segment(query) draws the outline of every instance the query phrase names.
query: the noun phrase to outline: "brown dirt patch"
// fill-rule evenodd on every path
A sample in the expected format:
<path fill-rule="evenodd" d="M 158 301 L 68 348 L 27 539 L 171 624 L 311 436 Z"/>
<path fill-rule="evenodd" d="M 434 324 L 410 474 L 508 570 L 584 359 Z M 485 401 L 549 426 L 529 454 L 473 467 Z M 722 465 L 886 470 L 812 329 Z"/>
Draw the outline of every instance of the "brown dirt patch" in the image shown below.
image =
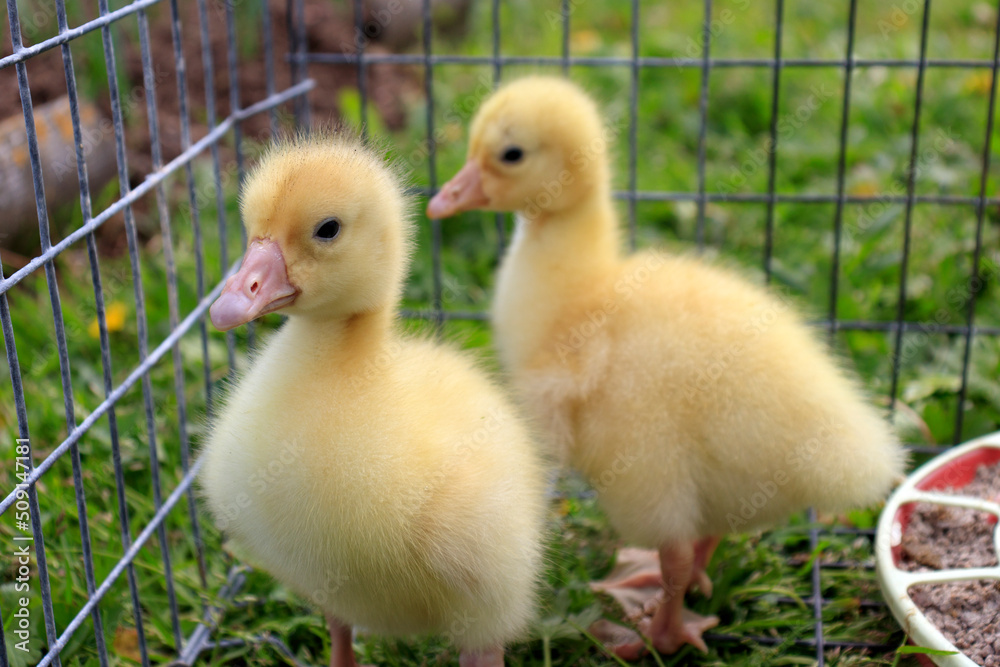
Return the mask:
<path fill-rule="evenodd" d="M 125 75 L 120 93 L 126 119 L 128 155 L 132 180 L 142 179 L 152 168 L 137 23 L 134 15 L 115 24 L 113 32 L 119 69 Z M 151 8 L 148 14 L 161 143 L 165 161 L 180 153 L 180 119 L 169 5 L 164 3 Z M 266 97 L 266 78 L 259 12 L 252 3 L 236 2 L 240 62 L 238 82 L 241 106 L 247 106 Z M 368 69 L 372 111 L 379 114 L 386 125 L 394 129 L 403 125 L 407 117 L 403 99 L 421 93 L 418 67 L 382 65 Z M 182 45 L 185 60 L 193 141 L 206 134 L 204 75 L 198 6 L 193 2 L 180 2 Z M 312 51 L 340 52 L 353 48 L 354 23 L 349 7 L 322 0 L 305 0 L 308 49 Z M 357 73 L 354 66 L 312 65 L 307 74 L 317 82 L 309 100 L 313 123 L 333 122 L 339 117 L 339 90 L 356 87 Z M 229 114 L 230 83 L 227 70 L 227 47 L 224 3 L 220 0 L 208 0 L 209 32 L 213 62 L 217 119 Z M 58 47 L 28 60 L 27 68 L 33 103 L 39 105 L 66 94 L 61 52 Z M 87 97 L 89 88 L 101 90 L 93 100 L 109 119 L 110 105 L 105 82 L 84 82 L 87 72 L 104 71 L 99 31 L 71 43 L 81 96 Z M 275 85 L 278 92 L 290 84 L 290 70 L 285 58 L 289 45 L 285 0 L 269 0 L 275 62 Z M 0 70 L 0 119 L 22 114 L 14 67 Z M 22 12 L 22 24 L 31 24 L 38 40 L 56 33 L 56 17 L 40 2 L 38 12 Z M 246 137 L 269 136 L 269 115 L 260 114 L 242 123 Z M 79 16 L 70 18 L 71 27 L 97 15 L 97 0 L 83 0 Z M 9 30 L 4 21 L 0 58 L 11 54 Z M 32 30 L 22 29 L 25 45 L 30 45 Z M 372 53 L 383 48 L 374 43 L 368 47 Z"/>
<path fill-rule="evenodd" d="M 998 562 L 993 540 L 995 525 L 991 520 L 991 515 L 969 509 L 949 507 L 928 503 L 917 503 L 902 539 L 902 555 L 899 568 L 906 571 L 929 571 L 942 569 L 996 566 Z M 1000 667 L 1000 581 L 971 581 L 958 583 L 915 586 L 910 591 L 912 599 L 934 625 L 957 647 L 978 664 L 987 667 Z M 961 489 L 944 489 L 944 493 L 994 499 L 1000 495 L 1000 464 L 979 467 L 973 481 Z"/>

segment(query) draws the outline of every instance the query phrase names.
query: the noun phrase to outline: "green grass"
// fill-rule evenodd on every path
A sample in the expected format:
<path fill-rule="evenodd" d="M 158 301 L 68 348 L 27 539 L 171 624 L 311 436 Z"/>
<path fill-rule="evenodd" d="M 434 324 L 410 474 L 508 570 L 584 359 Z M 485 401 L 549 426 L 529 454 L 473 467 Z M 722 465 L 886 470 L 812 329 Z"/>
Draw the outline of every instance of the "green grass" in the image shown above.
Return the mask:
<path fill-rule="evenodd" d="M 688 599 L 696 610 L 720 615 L 720 632 L 785 640 L 771 647 L 752 642 L 712 645 L 706 657 L 689 650 L 643 661 L 649 665 L 813 665 L 813 651 L 789 643 L 812 635 L 812 611 L 800 601 L 810 595 L 808 524 L 794 516 L 787 525 L 761 534 L 728 536 L 713 562 L 714 597 Z M 530 637 L 509 649 L 510 664 L 617 665 L 582 631 L 593 618 L 617 615 L 607 598 L 593 594 L 586 582 L 609 571 L 618 542 L 582 481 L 567 476 L 559 485 L 568 499 L 553 502 L 551 541 L 539 619 Z M 853 80 L 846 187 L 849 194 L 904 193 L 916 72 L 910 68 L 859 68 Z M 707 190 L 747 193 L 767 190 L 766 149 L 770 119 L 770 72 L 765 68 L 720 68 L 711 73 L 706 178 Z M 835 193 L 843 73 L 834 68 L 787 68 L 783 74 L 779 115 L 785 122 L 777 160 L 778 193 Z M 950 139 L 933 150 L 917 182 L 918 194 L 977 195 L 989 80 L 983 70 L 936 70 L 927 74 L 921 143 L 932 148 L 941 135 Z M 638 186 L 642 190 L 697 191 L 699 69 L 661 68 L 640 72 Z M 961 326 L 975 231 L 974 208 L 921 205 L 913 210 L 906 319 Z M 837 315 L 840 319 L 888 321 L 896 317 L 904 208 L 898 205 L 846 205 Z M 248 645 L 207 655 L 209 664 L 281 664 L 285 658 L 255 638 L 269 632 L 283 639 L 303 662 L 326 661 L 327 637 L 320 615 L 265 573 L 252 571 L 236 602 L 221 619 L 220 637 L 248 639 Z M 43 458 L 67 436 L 52 321 L 44 275 L 34 275 L 9 293 L 35 459 Z M 906 335 L 897 423 L 909 443 L 952 442 L 964 342 L 960 337 L 915 332 Z M 816 320 L 829 312 L 834 205 L 782 203 L 775 208 L 774 279 Z M 70 459 L 64 456 L 38 484 L 58 627 L 63 629 L 86 599 Z M 450 310 L 486 310 L 498 255 L 498 233 L 493 214 L 471 213 L 442 224 L 443 303 Z M 84 247 L 65 252 L 56 262 L 68 338 L 77 422 L 104 400 L 99 342 L 88 331 L 94 318 L 93 293 Z M 886 611 L 863 608 L 858 601 L 880 598 L 872 573 L 856 568 L 822 571 L 827 639 L 899 643 L 903 637 Z M 438 184 L 457 170 L 464 159 L 466 124 L 492 81 L 489 67 L 441 65 L 434 76 Z M 101 581 L 122 555 L 107 416 L 80 441 L 97 579 Z M 188 519 L 182 506 L 166 522 L 184 635 L 190 635 L 200 620 L 202 601 L 212 602 L 233 559 L 216 528 L 202 515 L 210 582 L 207 592 L 200 585 Z M 708 204 L 705 227 L 709 253 L 763 281 L 764 204 Z M 147 525 L 153 512 L 146 422 L 141 387 L 136 385 L 116 406 L 132 536 Z M 784 57 L 843 58 L 846 41 L 846 5 L 787 1 Z M 712 56 L 768 58 L 773 53 L 773 3 L 718 0 Z M 990 58 L 993 18 L 972 0 L 934 6 L 929 45 L 930 58 Z M 605 0 L 571 2 L 574 55 L 629 56 L 629 5 Z M 1000 342 L 982 335 L 975 340 L 961 440 L 992 431 L 1000 425 Z M 701 6 L 672 4 L 644 7 L 639 39 L 641 56 L 698 56 Z M 920 14 L 899 18 L 889 6 L 860 3 L 855 53 L 862 58 L 913 58 L 917 52 Z M 560 4 L 512 0 L 501 7 L 501 43 L 506 55 L 560 55 L 561 31 L 543 18 Z M 156 661 L 167 662 L 175 655 L 158 543 L 154 537 L 135 560 L 148 642 Z M 125 312 L 111 339 L 116 386 L 139 360 L 131 271 L 126 257 L 104 257 L 101 264 L 106 300 Z M 630 69 L 577 67 L 570 74 L 601 100 L 610 125 L 618 129 L 615 187 L 626 189 Z M 161 480 L 166 496 L 182 476 L 172 368 L 169 354 L 150 372 Z M 136 222 L 146 232 L 141 265 L 151 348 L 169 333 L 165 267 L 151 198 L 141 205 Z M 839 332 L 834 344 L 883 407 L 889 390 L 894 339 L 885 332 Z M 696 207 L 690 203 L 639 202 L 637 245 L 686 250 L 695 239 Z M 386 665 L 458 664 L 454 648 L 439 638 L 360 638 L 360 659 Z M 194 245 L 182 173 L 168 182 L 183 314 L 196 304 Z M 191 444 L 197 450 L 207 420 L 200 337 L 196 328 L 180 341 Z M 114 664 L 134 663 L 134 632 L 128 587 L 121 578 L 101 605 Z M 427 106 L 416 99 L 406 129 L 388 136 L 395 156 L 409 164 L 416 185 L 429 184 L 424 138 Z M 196 163 L 208 285 L 221 277 L 210 161 Z M 405 308 L 427 309 L 433 297 L 430 225 L 421 217 L 418 251 L 405 294 Z M 492 49 L 488 5 L 477 5 L 470 34 L 463 40 L 435 38 L 434 52 L 487 55 Z M 989 255 L 977 301 L 976 323 L 1000 327 L 996 254 Z M 868 542 L 824 533 L 821 559 L 871 563 Z M 87 94 L 107 94 L 99 45 L 82 42 L 78 72 Z M 0 455 L 12 462 L 17 429 L 10 384 L 0 387 Z M 490 356 L 490 333 L 481 322 L 448 322 L 443 334 Z M 65 665 L 97 665 L 92 625 L 87 621 L 61 655 Z M 226 338 L 210 330 L 208 350 L 215 396 L 224 389 Z M 240 254 L 234 178 L 225 189 L 230 258 Z M 830 665 L 893 664 L 893 656 L 847 651 L 826 655 Z M 8 629 L 14 602 L 12 559 L 4 558 L 0 579 L 0 603 Z M 34 577 L 32 628 L 34 659 L 43 646 L 40 602 Z M 995 249 L 1000 236 L 997 211 L 990 206 L 985 218 L 984 247 Z M 877 511 L 822 518 L 824 522 L 872 527 Z M 806 119 L 795 116 L 817 91 L 827 91 Z M 0 535 L 7 545 L 16 531 L 8 513 L 0 521 Z M 13 466 L 1 465 L 0 489 L 14 487 Z M 114 201 L 114 186 L 95 198 L 95 211 Z M 245 363 L 245 332 L 237 333 L 240 363 Z M 281 319 L 271 315 L 258 331 L 271 330 Z M 892 20 L 899 26 L 883 36 L 880 22 Z M 78 209 L 55 212 L 72 218 L 79 225 Z M 531 70 L 510 66 L 505 79 Z M 1000 167 L 991 165 L 991 194 Z M 359 106 L 345 95 L 347 113 Z M 384 134 L 376 117 L 368 125 Z"/>

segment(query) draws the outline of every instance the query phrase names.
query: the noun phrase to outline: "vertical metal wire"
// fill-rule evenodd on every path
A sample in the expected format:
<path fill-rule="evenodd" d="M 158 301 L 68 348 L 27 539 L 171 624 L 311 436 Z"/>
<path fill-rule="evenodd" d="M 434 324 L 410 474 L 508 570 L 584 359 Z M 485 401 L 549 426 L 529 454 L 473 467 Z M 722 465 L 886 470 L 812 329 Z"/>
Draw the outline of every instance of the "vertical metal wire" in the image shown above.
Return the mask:
<path fill-rule="evenodd" d="M 206 104 L 206 119 L 210 130 L 217 126 L 214 73 L 214 61 L 211 49 L 210 24 L 205 0 L 198 0 L 201 46 L 201 54 Z M 220 271 L 224 275 L 229 267 L 227 223 L 223 187 L 221 175 L 221 161 L 218 143 L 213 141 L 210 148 L 213 169 L 217 223 L 220 251 Z M 231 329 L 225 335 L 227 350 L 228 369 L 234 369 L 236 365 L 235 358 L 235 335 Z"/>
<path fill-rule="evenodd" d="M 99 326 L 99 338 L 101 349 L 104 396 L 107 401 L 113 390 L 113 385 L 109 333 L 107 327 L 103 291 L 96 240 L 92 232 L 87 237 L 88 256 L 95 295 L 96 318 Z M 112 461 L 115 478 L 120 530 L 123 552 L 127 552 L 132 543 L 121 454 L 116 410 L 112 403 L 107 410 L 112 453 Z M 148 667 L 149 660 L 137 580 L 134 565 L 130 562 L 125 569 L 130 592 L 137 643 L 143 667 Z"/>
<path fill-rule="evenodd" d="M 570 7 L 569 0 L 561 0 L 562 39 L 562 71 L 564 76 L 568 76 L 570 64 Z"/>
<path fill-rule="evenodd" d="M 817 667 L 825 667 L 825 640 L 822 615 L 823 607 L 821 559 L 821 554 L 817 553 L 819 542 L 818 531 L 816 527 L 817 517 L 815 510 L 810 508 L 807 514 L 810 529 L 809 533 L 810 553 L 814 555 L 811 572 L 812 604 L 814 620 L 814 631 Z"/>
<path fill-rule="evenodd" d="M 109 334 L 107 327 L 102 285 L 96 241 L 92 232 L 87 237 L 87 247 L 95 296 L 96 316 L 99 326 L 99 337 L 101 348 L 104 394 L 107 401 L 113 389 Z M 132 543 L 125 489 L 124 473 L 121 459 L 119 435 L 116 412 L 113 404 L 108 407 L 108 419 L 119 516 L 119 525 L 122 542 L 123 552 L 127 552 Z M 143 667 L 148 667 L 149 659 L 137 582 L 133 562 L 129 562 L 125 570 L 129 587 L 136 633 L 137 645 Z"/>
<path fill-rule="evenodd" d="M 308 77 L 308 64 L 306 60 L 307 47 L 305 21 L 304 0 L 288 0 L 293 4 L 294 20 L 290 22 L 290 30 L 294 30 L 294 38 L 292 42 L 295 47 L 295 55 L 301 64 L 296 72 L 297 76 L 293 78 L 293 84 L 299 83 Z M 307 93 L 303 93 L 298 99 L 300 103 L 296 113 L 299 127 L 310 127 L 310 112 Z"/>
<path fill-rule="evenodd" d="M 502 76 L 502 66 L 500 57 L 501 45 L 500 0 L 492 0 L 492 57 L 493 85 L 494 89 L 499 86 Z M 498 258 L 503 256 L 506 244 L 506 214 L 498 212 L 493 216 L 497 233 L 498 245 Z"/>
<path fill-rule="evenodd" d="M 237 114 L 240 109 L 240 96 L 238 46 L 235 26 L 234 9 L 234 0 L 225 0 L 225 12 L 227 47 L 227 68 L 229 80 L 229 91 L 230 113 Z M 238 118 L 233 126 L 234 145 L 238 183 L 241 190 L 244 176 L 244 169 L 242 149 L 242 123 Z M 242 239 L 244 246 L 247 240 L 245 229 L 241 227 Z M 248 333 L 252 338 L 252 331 L 248 326 Z"/>
<path fill-rule="evenodd" d="M 301 81 L 300 70 L 306 64 L 299 58 L 300 54 L 298 44 L 297 19 L 297 3 L 293 0 L 286 0 L 286 10 L 285 15 L 289 53 L 288 57 L 290 80 L 291 85 L 295 85 Z M 305 96 L 299 96 L 294 100 L 293 111 L 297 124 L 301 122 L 304 112 L 302 107 L 308 105 Z"/>
<path fill-rule="evenodd" d="M 915 189 L 918 164 L 920 123 L 925 75 L 927 64 L 927 50 L 928 34 L 931 6 L 931 0 L 925 0 L 922 22 L 920 42 L 920 55 L 914 105 L 914 116 L 911 132 L 911 151 L 907 174 L 907 188 L 903 237 L 903 253 L 901 261 L 895 336 L 893 352 L 892 377 L 890 392 L 890 415 L 894 415 L 895 405 L 899 383 L 907 288 L 907 277 L 911 239 L 912 216 L 915 200 Z"/>
<path fill-rule="evenodd" d="M 774 235 L 775 203 L 776 171 L 778 143 L 778 125 L 780 105 L 780 87 L 782 68 L 782 52 L 784 13 L 784 0 L 775 0 L 775 29 L 774 60 L 772 66 L 771 118 L 769 131 L 768 164 L 768 196 L 765 225 L 764 268 L 766 283 L 770 283 L 772 276 L 772 270 Z"/>
<path fill-rule="evenodd" d="M 185 166 L 185 174 L 187 179 L 196 268 L 196 294 L 199 301 L 205 296 L 205 259 L 198 198 L 192 164 L 188 162 Z M 181 141 L 182 151 L 190 148 L 190 114 L 187 98 L 186 64 L 181 43 L 179 14 L 176 0 L 171 0 L 171 10 L 174 26 L 173 34 L 175 57 L 179 63 L 177 69 L 179 100 L 181 111 Z M 207 322 L 203 317 L 199 322 L 199 327 L 203 364 L 203 377 L 205 393 L 206 414 L 213 414 L 213 398 Z M 195 538 L 199 554 L 199 568 L 203 568 L 202 544 L 198 533 Z"/>
<path fill-rule="evenodd" d="M 701 64 L 701 82 L 699 102 L 700 126 L 699 134 L 697 171 L 698 189 L 696 235 L 697 248 L 700 252 L 704 248 L 705 238 L 706 191 L 706 157 L 708 100 L 709 96 L 711 23 L 712 11 L 712 0 L 705 0 L 702 33 L 703 42 Z"/>
<path fill-rule="evenodd" d="M 96 241 L 92 232 L 87 237 L 88 256 L 94 290 L 102 361 L 103 386 L 106 400 L 110 397 L 113 387 L 109 334 L 107 328 L 105 307 Z M 106 26 L 102 30 L 103 46 L 108 79 L 116 146 L 116 156 L 120 186 L 124 182 L 127 191 L 127 171 L 114 52 L 110 28 Z M 116 412 L 112 403 L 108 408 L 108 420 L 112 451 L 112 461 L 115 479 L 120 529 L 123 551 L 127 552 L 132 543 Z M 140 659 L 142 667 L 148 667 L 149 659 L 137 579 L 133 563 L 129 562 L 126 568 Z M 81 203 L 85 204 L 84 221 L 90 216 L 89 196 L 81 179 Z M 99 6 L 102 17 L 108 13 L 107 3 L 103 2 Z M 131 218 L 131 207 L 126 207 L 125 217 Z M 80 119 L 74 118 L 75 132 Z"/>
<path fill-rule="evenodd" d="M 427 102 L 426 131 L 428 146 L 428 167 L 430 192 L 435 193 L 437 189 L 436 158 L 436 144 L 434 132 L 433 68 L 431 59 L 432 47 L 432 19 L 430 0 L 422 0 L 424 73 L 425 83 L 425 94 Z M 442 304 L 442 277 L 441 254 L 442 237 L 440 219 L 430 220 L 432 235 L 433 307 L 436 331 L 440 335 L 443 331 L 444 314 Z"/>
<path fill-rule="evenodd" d="M 857 0 L 851 0 L 849 9 L 847 42 L 845 59 L 844 86 L 840 132 L 837 180 L 837 198 L 834 222 L 834 244 L 832 258 L 829 315 L 829 344 L 833 346 L 838 328 L 837 310 L 843 213 L 848 130 L 851 100 L 851 87 L 854 64 L 854 50 L 857 4 Z M 822 615 L 823 607 L 822 570 L 820 562 L 821 556 L 816 553 L 819 543 L 819 537 L 816 525 L 817 517 L 814 508 L 808 510 L 810 552 L 816 555 L 811 570 L 812 604 L 813 610 L 817 665 L 823 667 L 825 663 L 825 640 Z M 771 200 L 773 203 L 773 189 L 771 189 Z M 777 154 L 775 145 L 773 154 Z"/>
<path fill-rule="evenodd" d="M 28 83 L 26 66 L 23 61 L 17 63 L 15 67 L 27 138 L 41 244 L 44 252 L 50 246 L 44 188 L 30 90 Z M 29 509 L 31 514 L 32 538 L 34 545 L 43 605 L 43 616 L 48 642 L 53 643 L 57 637 L 52 604 L 50 583 L 36 487 L 33 483 L 28 488 Z M 17 408 L 17 414 L 20 436 L 28 447 L 27 464 L 29 471 L 33 464 L 33 452 L 28 433 L 27 417 L 12 325 L 5 293 L 0 306 L 0 315 L 3 319 L 3 332 Z M 53 264 L 50 260 L 45 266 L 46 279 L 49 286 L 56 326 L 57 339 L 61 336 L 59 352 L 65 393 L 67 365 L 62 363 L 65 347 L 64 333 L 61 329 L 61 313 Z M 7 0 L 7 5 L 12 48 L 14 54 L 22 48 L 18 11 L 16 0 Z M 72 418 L 71 406 L 67 406 L 67 417 Z"/>
<path fill-rule="evenodd" d="M 272 19 L 270 9 L 270 3 L 265 0 L 261 3 L 262 13 L 262 38 L 264 50 L 265 78 L 266 96 L 271 97 L 276 93 L 275 79 L 275 62 L 273 50 L 273 40 Z M 278 133 L 279 129 L 278 109 L 273 105 L 269 110 L 269 125 L 272 136 Z"/>
<path fill-rule="evenodd" d="M 235 26 L 234 9 L 234 0 L 225 0 L 225 11 L 227 46 L 227 64 L 229 83 L 230 114 L 237 114 L 240 109 L 239 74 L 238 48 Z M 244 179 L 244 165 L 242 149 L 242 121 L 237 118 L 233 125 L 233 136 L 237 177 L 237 191 L 241 192 Z M 252 321 L 246 324 L 248 350 L 253 350 L 255 346 L 256 323 Z M 246 228 L 240 224 L 240 230 L 243 248 L 247 245 Z"/>
<path fill-rule="evenodd" d="M 494 87 L 500 82 L 502 74 L 502 65 L 500 56 L 501 52 L 501 39 L 500 0 L 492 0 L 491 14 L 492 22 L 492 60 Z"/>
<path fill-rule="evenodd" d="M 172 38 L 181 129 L 181 148 L 184 152 L 191 147 L 186 75 L 186 61 L 183 53 L 181 27 L 178 0 L 170 0 Z M 182 472 L 186 474 L 190 468 L 190 444 L 187 429 L 186 386 L 179 344 L 172 347 L 175 376 L 175 391 L 178 408 L 179 435 Z M 185 165 L 185 174 L 188 187 L 188 200 L 194 237 L 197 289 L 199 302 L 204 296 L 204 278 L 203 253 L 198 205 L 192 164 L 189 160 Z M 207 589 L 207 571 L 194 494 L 189 492 L 186 496 L 192 536 L 202 589 Z M 170 253 L 167 261 L 170 328 L 175 331 L 179 323 L 179 311 L 176 267 L 173 261 L 173 244 L 168 234 L 165 245 Z M 201 318 L 199 322 L 202 362 L 206 393 L 210 390 L 210 367 L 206 318 Z M 276 123 L 276 116 L 271 116 L 272 123 Z M 170 233 L 168 220 L 165 232 Z M 273 77 L 273 64 L 269 75 Z M 273 79 L 268 83 L 273 89 Z"/>
<path fill-rule="evenodd" d="M 104 290 L 101 280 L 100 265 L 97 253 L 97 242 L 92 233 L 87 235 L 87 255 L 90 262 L 90 273 L 94 288 L 94 303 L 97 312 L 98 334 L 101 346 L 101 366 L 103 373 L 104 399 L 109 399 L 113 390 L 111 362 L 111 346 L 104 304 Z M 111 458 L 115 479 L 115 487 L 118 503 L 118 520 L 123 552 L 127 552 L 132 545 L 132 535 L 129 525 L 129 512 L 125 497 L 125 474 L 122 466 L 121 447 L 118 431 L 118 417 L 113 404 L 108 406 L 108 430 L 111 436 Z M 139 600 L 139 585 L 135 575 L 135 566 L 130 562 L 126 568 L 126 573 L 132 605 L 132 616 L 135 623 L 136 642 L 143 667 L 149 667 L 149 653 L 146 647 L 146 631 L 142 619 L 142 606 Z"/>
<path fill-rule="evenodd" d="M 18 425 L 19 444 L 27 446 L 26 467 L 29 472 L 33 469 L 33 449 L 30 443 L 25 400 L 14 334 L 6 291 L 0 295 L 0 320 L 15 403 L 15 408 Z M 41 514 L 38 502 L 36 486 L 32 483 L 26 490 L 28 498 L 32 536 L 16 535 L 12 538 L 14 542 L 26 542 L 34 544 L 36 560 L 43 600 L 43 612 L 47 640 L 50 645 L 55 641 L 56 636 L 49 584 L 49 576 L 41 523 Z M 4 651 L 0 657 L 0 665 L 8 666 L 5 642 Z M 58 655 L 54 664 L 58 664 Z M 16 0 L 8 0 L 9 4 Z"/>
<path fill-rule="evenodd" d="M 64 71 L 70 108 L 76 158 L 82 217 L 84 225 L 91 219 L 91 209 L 87 169 L 84 154 L 76 81 L 71 51 L 68 42 L 61 46 Z M 80 526 L 82 551 L 85 579 L 88 597 L 93 597 L 96 588 L 88 514 L 82 475 L 82 465 L 78 445 L 74 442 L 71 451 L 74 485 L 77 497 L 77 509 Z M 73 410 L 72 388 L 61 308 L 54 308 L 62 374 L 62 378 L 67 414 L 67 428 L 70 432 L 77 426 Z M 102 619 L 99 606 L 95 606 L 92 615 L 96 646 L 100 665 L 106 667 L 108 659 Z M 68 24 L 64 0 L 56 0 L 57 25 L 61 35 L 68 29 Z M 58 285 L 53 281 L 50 285 L 50 293 L 54 290 L 54 300 L 58 300 Z M 88 246 L 94 242 L 93 234 L 88 234 Z"/>
<path fill-rule="evenodd" d="M 830 300 L 828 313 L 829 327 L 829 336 L 832 344 L 838 328 L 838 307 L 843 218 L 845 195 L 847 146 L 853 72 L 854 68 L 854 50 L 857 4 L 857 0 L 851 0 L 849 11 L 848 36 L 846 51 L 846 65 L 844 73 L 844 84 L 839 141 L 839 150 L 837 172 L 837 196 L 834 221 L 834 242 L 831 271 Z"/>
<path fill-rule="evenodd" d="M 120 196 L 125 197 L 130 191 L 123 123 L 117 77 L 116 62 L 110 24 L 102 27 L 102 34 L 111 105 L 115 140 Z M 148 354 L 146 328 L 141 279 L 139 270 L 137 244 L 132 208 L 130 204 L 123 209 L 136 304 L 136 317 L 139 335 L 140 360 L 145 359 Z M 146 407 L 147 425 L 151 444 L 151 465 L 156 460 L 155 437 L 155 422 L 152 417 L 151 392 L 148 372 L 143 377 L 143 393 Z M 121 467 L 120 452 L 113 440 L 116 475 Z M 99 11 L 102 16 L 109 14 L 108 0 L 99 0 Z M 119 499 L 120 507 L 124 507 L 124 481 L 116 479 L 119 484 Z M 127 513 L 120 516 L 123 525 L 123 539 L 127 533 Z M 143 664 L 148 665 L 148 657 L 143 653 Z M 158 472 L 154 470 L 151 475 L 158 481 Z"/>
<path fill-rule="evenodd" d="M 355 36 L 355 51 L 357 58 L 356 70 L 360 104 L 360 120 L 362 137 L 367 137 L 368 130 L 367 125 L 368 111 L 367 72 L 365 60 L 365 51 L 367 36 L 365 32 L 363 0 L 354 0 Z"/>
<path fill-rule="evenodd" d="M 973 343 L 975 308 L 978 293 L 981 287 L 981 280 L 979 276 L 982 252 L 984 219 L 991 158 L 998 75 L 998 62 L 1000 62 L 1000 11 L 998 11 L 994 32 L 993 55 L 991 66 L 991 79 L 980 180 L 979 199 L 976 209 L 976 226 L 973 264 L 968 286 L 969 292 L 966 305 L 966 317 L 961 381 L 956 412 L 956 424 L 952 444 L 957 444 L 961 441 L 964 419 L 964 405 L 967 395 L 969 371 Z"/>
<path fill-rule="evenodd" d="M 149 140 L 153 161 L 153 171 L 163 169 L 163 156 L 160 150 L 160 129 L 156 103 L 156 81 L 153 71 L 153 62 L 149 47 L 149 24 L 145 10 L 140 9 L 135 16 L 139 31 L 139 49 L 142 62 L 142 78 L 146 101 L 146 116 L 149 123 Z M 163 239 L 163 253 L 167 271 L 167 297 L 171 330 L 176 329 L 179 318 L 177 311 L 177 270 L 174 264 L 173 242 L 170 231 L 170 212 L 167 206 L 167 194 L 161 181 L 156 187 L 156 206 L 160 220 L 160 233 Z M 160 487 L 160 462 L 156 447 L 156 421 L 153 394 L 153 386 L 148 373 L 142 375 L 143 404 L 146 409 L 146 427 L 149 438 L 149 458 L 150 476 L 153 482 L 153 504 L 157 512 L 163 505 L 163 493 Z M 149 355 L 149 336 L 146 318 L 146 298 L 142 283 L 142 273 L 139 263 L 138 239 L 133 228 L 129 242 L 129 257 L 134 259 L 132 266 L 132 277 L 135 296 L 136 316 L 139 326 L 139 364 Z M 165 581 L 176 650 L 182 650 L 181 623 L 177 608 L 177 594 L 174 588 L 174 575 L 170 557 L 170 546 L 167 540 L 167 526 L 161 522 L 155 531 L 160 542 L 160 553 Z M 181 362 L 179 346 L 172 349 L 175 372 L 180 368 L 181 382 L 177 404 L 181 434 L 186 437 L 186 403 L 179 397 L 184 395 L 184 370 Z"/>
<path fill-rule="evenodd" d="M 631 33 L 632 58 L 631 63 L 631 80 L 629 104 L 629 158 L 628 237 L 630 250 L 635 250 L 636 246 L 637 220 L 637 147 L 639 92 L 640 73 L 639 60 L 639 35 L 640 7 L 639 0 L 632 0 L 631 7 L 632 18 Z"/>

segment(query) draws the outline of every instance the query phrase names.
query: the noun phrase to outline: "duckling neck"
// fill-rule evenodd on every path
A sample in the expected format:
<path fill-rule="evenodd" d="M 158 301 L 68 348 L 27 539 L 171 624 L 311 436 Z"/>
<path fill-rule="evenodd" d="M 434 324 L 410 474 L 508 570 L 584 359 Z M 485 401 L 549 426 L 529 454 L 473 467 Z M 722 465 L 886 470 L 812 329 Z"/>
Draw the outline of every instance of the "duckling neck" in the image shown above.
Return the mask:
<path fill-rule="evenodd" d="M 315 364 L 317 358 L 338 360 L 338 369 L 348 373 L 353 366 L 379 354 L 391 338 L 393 329 L 394 308 L 386 307 L 379 310 L 359 313 L 346 317 L 295 316 L 289 318 L 282 331 L 281 338 L 284 344 L 298 351 L 300 360 L 306 364 Z"/>
<path fill-rule="evenodd" d="M 518 250 L 534 255 L 533 261 L 539 261 L 544 257 L 549 258 L 547 263 L 553 267 L 558 266 L 560 273 L 574 275 L 584 279 L 594 272 L 603 272 L 608 266 L 616 263 L 620 257 L 620 243 L 618 225 L 610 196 L 594 196 L 585 199 L 566 209 L 553 213 L 541 213 L 530 220 L 518 220 L 524 236 L 523 248 L 511 247 L 512 254 Z"/>
<path fill-rule="evenodd" d="M 543 213 L 530 219 L 519 217 L 515 236 L 499 272 L 493 314 L 502 361 L 512 370 L 523 366 L 545 338 L 566 307 L 588 295 L 597 294 L 622 261 L 618 226 L 610 193 L 599 188 L 573 206 L 554 213 Z"/>

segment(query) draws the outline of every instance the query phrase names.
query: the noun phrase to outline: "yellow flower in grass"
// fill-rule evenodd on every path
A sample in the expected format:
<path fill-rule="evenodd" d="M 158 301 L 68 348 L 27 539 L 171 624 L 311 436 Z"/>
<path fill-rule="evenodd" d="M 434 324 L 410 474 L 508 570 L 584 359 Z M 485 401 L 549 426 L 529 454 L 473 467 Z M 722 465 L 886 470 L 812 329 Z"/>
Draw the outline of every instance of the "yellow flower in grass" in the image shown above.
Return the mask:
<path fill-rule="evenodd" d="M 560 500 L 559 506 L 557 509 L 557 514 L 560 516 L 566 516 L 570 513 L 572 508 L 569 500 L 564 498 Z"/>
<path fill-rule="evenodd" d="M 984 96 L 989 94 L 992 81 L 992 77 L 990 71 L 983 71 L 968 75 L 963 83 L 963 87 L 966 92 L 978 95 Z"/>
<path fill-rule="evenodd" d="M 106 325 L 109 333 L 120 331 L 124 328 L 126 313 L 126 306 L 121 302 L 116 301 L 108 304 L 105 313 Z M 88 327 L 88 332 L 91 337 L 96 339 L 100 337 L 99 320 L 95 317 Z"/>
<path fill-rule="evenodd" d="M 850 190 L 849 194 L 856 196 L 873 196 L 879 194 L 879 189 L 875 183 L 868 181 L 864 181 L 854 185 Z"/>
<path fill-rule="evenodd" d="M 571 35 L 571 47 L 572 51 L 580 53 L 591 53 L 599 49 L 602 43 L 600 35 L 595 30 L 580 30 L 578 31 L 573 31 Z"/>

